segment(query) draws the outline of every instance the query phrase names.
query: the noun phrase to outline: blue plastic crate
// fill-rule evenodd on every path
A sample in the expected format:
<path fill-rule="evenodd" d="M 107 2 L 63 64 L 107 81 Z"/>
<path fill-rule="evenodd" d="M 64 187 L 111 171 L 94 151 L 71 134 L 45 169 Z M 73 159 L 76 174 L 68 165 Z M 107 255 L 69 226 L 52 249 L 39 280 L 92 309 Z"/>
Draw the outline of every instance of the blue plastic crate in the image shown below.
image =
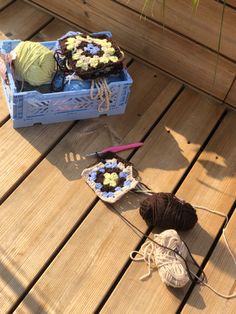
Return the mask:
<path fill-rule="evenodd" d="M 81 90 L 67 91 L 43 94 L 35 90 L 32 91 L 18 92 L 16 86 L 11 69 L 8 65 L 7 70 L 7 74 L 9 85 L 2 81 L 7 102 L 10 114 L 13 121 L 13 127 L 15 128 L 31 126 L 35 124 L 46 124 L 67 121 L 94 118 L 104 114 L 109 115 L 115 115 L 124 113 L 127 103 L 131 85 L 132 85 L 132 79 L 125 68 L 119 75 L 112 75 L 107 78 L 109 87 L 112 93 L 112 96 L 110 102 L 109 111 L 102 113 L 98 111 L 98 100 L 92 100 L 90 97 L 90 82 L 88 81 L 81 82 Z M 0 51 L 5 52 L 9 52 L 16 47 L 20 40 L 2 40 L 0 43 Z M 40 43 L 51 49 L 55 47 L 56 41 L 51 41 Z M 94 93 L 96 93 L 96 89 L 94 89 Z M 110 33 L 105 33 L 110 36 Z"/>

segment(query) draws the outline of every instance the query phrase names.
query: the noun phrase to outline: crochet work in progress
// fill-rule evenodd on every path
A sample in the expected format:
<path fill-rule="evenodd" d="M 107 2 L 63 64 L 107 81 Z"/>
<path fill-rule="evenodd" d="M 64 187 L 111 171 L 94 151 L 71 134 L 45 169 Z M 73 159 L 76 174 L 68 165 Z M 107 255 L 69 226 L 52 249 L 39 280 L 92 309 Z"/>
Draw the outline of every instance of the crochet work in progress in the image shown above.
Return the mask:
<path fill-rule="evenodd" d="M 120 71 L 123 67 L 122 63 L 124 56 L 124 54 L 113 40 L 105 35 L 93 35 L 77 34 L 79 35 L 70 36 L 59 40 L 59 48 L 55 52 L 55 58 L 60 69 L 64 72 L 76 73 L 81 79 L 90 80 L 116 73 Z"/>
<path fill-rule="evenodd" d="M 86 181 L 89 185 L 102 200 L 109 203 L 114 203 L 129 191 L 135 188 L 138 182 L 133 175 L 133 168 L 131 165 L 127 165 L 121 161 L 114 158 L 111 159 L 107 159 L 91 167 L 87 168 L 82 172 L 82 176 Z"/>

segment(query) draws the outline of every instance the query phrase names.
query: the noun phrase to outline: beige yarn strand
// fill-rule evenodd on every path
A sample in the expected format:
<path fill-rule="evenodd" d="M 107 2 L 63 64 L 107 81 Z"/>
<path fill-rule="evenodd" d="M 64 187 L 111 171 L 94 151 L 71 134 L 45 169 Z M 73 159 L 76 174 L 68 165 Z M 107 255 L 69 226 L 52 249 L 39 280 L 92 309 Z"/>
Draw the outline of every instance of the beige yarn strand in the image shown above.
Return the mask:
<path fill-rule="evenodd" d="M 226 247 L 234 263 L 235 268 L 236 266 L 236 258 L 233 253 L 228 242 L 225 232 L 227 225 L 229 220 L 227 215 L 223 213 L 218 211 L 212 210 L 204 206 L 196 205 L 192 205 L 195 207 L 217 215 L 220 216 L 224 217 L 225 219 L 224 228 L 223 226 L 222 234 Z M 207 287 L 216 294 L 221 297 L 227 299 L 235 298 L 236 296 L 236 292 L 232 294 L 224 294 L 218 291 L 206 282 L 203 282 L 202 285 L 204 285 Z M 191 273 L 198 279 L 199 279 L 196 274 Z"/>
<path fill-rule="evenodd" d="M 99 100 L 98 111 L 101 112 L 105 112 L 109 111 L 110 105 L 110 101 L 112 94 L 110 89 L 105 78 L 100 78 L 98 79 L 92 80 L 91 85 L 90 94 L 90 98 L 94 100 L 97 99 Z M 97 90 L 97 94 L 94 95 L 94 91 L 95 87 Z M 103 105 L 105 102 L 105 108 Z"/>

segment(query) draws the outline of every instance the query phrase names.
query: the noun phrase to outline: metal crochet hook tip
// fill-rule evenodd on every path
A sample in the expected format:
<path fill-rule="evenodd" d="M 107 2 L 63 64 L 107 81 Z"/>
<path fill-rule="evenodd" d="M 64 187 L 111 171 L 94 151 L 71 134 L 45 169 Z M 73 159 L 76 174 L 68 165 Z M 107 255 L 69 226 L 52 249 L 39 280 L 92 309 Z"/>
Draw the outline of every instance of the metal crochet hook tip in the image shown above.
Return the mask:
<path fill-rule="evenodd" d="M 115 153 L 127 150 L 132 149 L 138 148 L 143 146 L 144 144 L 143 142 L 139 142 L 137 143 L 133 143 L 124 145 L 109 147 L 97 152 L 90 153 L 85 155 L 87 157 L 93 156 L 101 154 L 108 152 L 112 152 Z"/>

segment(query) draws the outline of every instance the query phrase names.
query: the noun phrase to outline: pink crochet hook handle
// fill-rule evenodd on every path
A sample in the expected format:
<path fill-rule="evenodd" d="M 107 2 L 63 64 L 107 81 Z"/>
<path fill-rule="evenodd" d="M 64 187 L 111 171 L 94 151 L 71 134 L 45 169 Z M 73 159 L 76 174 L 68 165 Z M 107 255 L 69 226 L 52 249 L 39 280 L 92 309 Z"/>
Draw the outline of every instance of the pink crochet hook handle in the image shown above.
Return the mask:
<path fill-rule="evenodd" d="M 123 145 L 110 147 L 104 149 L 100 151 L 95 153 L 88 154 L 85 156 L 92 156 L 98 154 L 106 153 L 107 152 L 111 152 L 115 153 L 131 149 L 137 148 L 142 146 L 145 144 L 142 142 L 137 142 L 139 143 L 135 143 Z"/>

